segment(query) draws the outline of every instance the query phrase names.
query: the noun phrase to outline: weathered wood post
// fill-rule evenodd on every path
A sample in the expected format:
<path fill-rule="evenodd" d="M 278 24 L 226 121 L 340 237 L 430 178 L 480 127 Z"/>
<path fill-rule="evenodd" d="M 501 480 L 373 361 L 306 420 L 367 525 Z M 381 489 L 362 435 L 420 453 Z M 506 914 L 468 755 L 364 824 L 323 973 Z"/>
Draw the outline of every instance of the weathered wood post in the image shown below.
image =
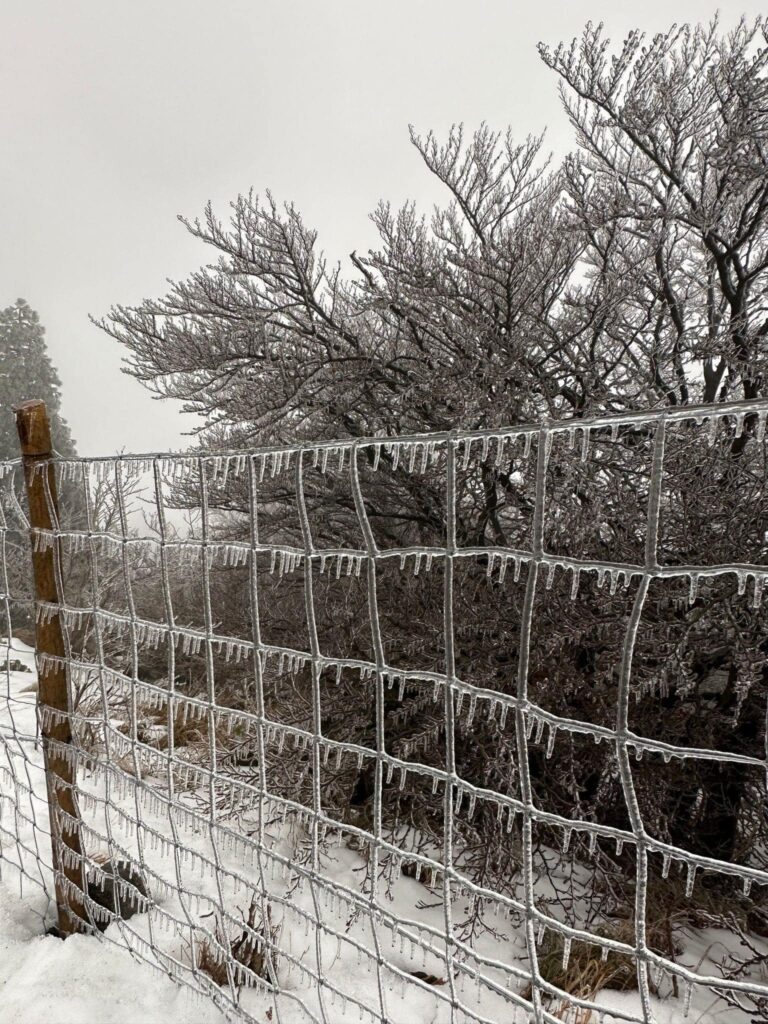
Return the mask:
<path fill-rule="evenodd" d="M 66 756 L 72 741 L 69 713 L 69 695 L 64 642 L 59 611 L 49 615 L 36 615 L 36 648 L 39 674 L 38 705 L 48 794 L 53 864 L 60 933 L 64 936 L 80 930 L 77 919 L 87 919 L 82 900 L 83 880 L 80 817 L 75 794 L 76 768 L 74 760 Z M 21 450 L 28 503 L 36 611 L 41 603 L 60 604 L 55 563 L 59 553 L 59 543 L 39 543 L 37 530 L 52 530 L 58 517 L 58 502 L 55 472 L 52 464 L 43 469 L 35 468 L 53 457 L 51 433 L 45 402 L 31 399 L 16 408 L 16 421 Z M 73 890 L 62 880 L 62 876 L 72 884 Z M 67 857 L 65 847 L 73 852 Z"/>

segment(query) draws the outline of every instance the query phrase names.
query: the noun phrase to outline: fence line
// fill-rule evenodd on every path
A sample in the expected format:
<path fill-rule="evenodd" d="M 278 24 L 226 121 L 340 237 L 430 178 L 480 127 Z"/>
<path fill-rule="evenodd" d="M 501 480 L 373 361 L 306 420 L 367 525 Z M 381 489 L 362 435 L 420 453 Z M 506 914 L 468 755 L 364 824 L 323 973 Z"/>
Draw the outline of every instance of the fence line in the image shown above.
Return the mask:
<path fill-rule="evenodd" d="M 241 452 L 42 459 L 29 473 L 42 483 L 51 526 L 29 526 L 19 500 L 20 462 L 0 465 L 0 577 L 8 642 L 0 730 L 4 778 L 0 865 L 44 891 L 82 906 L 87 925 L 216 1003 L 230 1018 L 254 1023 L 270 1007 L 276 1021 L 409 1020 L 429 1006 L 449 1021 L 588 1021 L 590 1013 L 624 1021 L 652 1021 L 660 998 L 724 998 L 744 1022 L 768 1005 L 768 984 L 760 963 L 702 960 L 697 968 L 673 943 L 662 949 L 654 930 L 657 893 L 681 870 L 686 899 L 695 903 L 702 877 L 741 880 L 744 900 L 763 906 L 767 875 L 764 810 L 768 739 L 751 730 L 729 749 L 634 729 L 632 706 L 661 709 L 672 687 L 652 646 L 660 606 L 710 609 L 725 593 L 741 657 L 757 671 L 766 574 L 765 427 L 768 401 L 634 413 L 489 430 L 322 442 Z M 731 773 L 740 785 L 739 829 L 754 835 L 747 853 L 725 857 L 681 843 L 649 821 L 648 777 L 669 765 Z M 604 631 L 615 656 L 600 714 L 557 702 L 547 628 L 568 606 Z M 622 813 L 579 817 L 575 806 L 543 805 L 561 757 L 587 738 L 600 753 L 600 785 L 617 787 Z M 37 651 L 39 679 L 65 670 L 70 692 L 69 708 L 35 707 L 11 659 L 30 655 L 12 636 L 33 621 L 61 625 L 65 653 Z M 694 465 L 726 505 L 730 532 L 714 521 L 709 544 L 693 534 L 688 473 Z M 38 729 L 48 757 L 67 767 L 75 811 L 54 806 L 49 830 Z M 636 1001 L 619 1003 L 601 988 L 571 984 L 578 959 L 608 966 Z M 33 601 L 27 582 L 29 552 L 50 555 L 56 567 L 58 599 Z M 605 887 L 632 871 L 630 925 L 621 931 L 604 915 Z M 507 866 L 479 870 L 475 840 Z M 748 457 L 731 458 L 734 441 L 747 434 Z M 508 665 L 486 669 L 507 643 Z M 485 534 L 477 544 L 466 526 L 480 520 Z M 62 498 L 58 515 L 49 472 L 53 471 Z M 71 728 L 72 744 L 53 735 L 61 724 Z M 490 507 L 497 484 L 507 504 Z M 80 847 L 61 842 L 61 833 L 77 835 Z M 758 690 L 744 686 L 739 709 Z"/>

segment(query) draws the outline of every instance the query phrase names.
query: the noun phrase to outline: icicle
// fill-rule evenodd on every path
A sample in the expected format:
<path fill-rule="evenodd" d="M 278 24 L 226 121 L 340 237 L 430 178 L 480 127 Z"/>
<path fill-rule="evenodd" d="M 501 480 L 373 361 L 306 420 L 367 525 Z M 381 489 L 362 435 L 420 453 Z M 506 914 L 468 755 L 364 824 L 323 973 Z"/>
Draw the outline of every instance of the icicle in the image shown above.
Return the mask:
<path fill-rule="evenodd" d="M 551 758 L 555 745 L 557 733 L 557 729 L 554 725 L 550 725 L 546 749 L 546 757 L 547 759 Z"/>
<path fill-rule="evenodd" d="M 548 571 L 546 581 L 546 589 L 551 591 L 556 573 L 557 563 L 551 562 L 548 567 Z"/>
<path fill-rule="evenodd" d="M 463 800 L 464 792 L 461 788 L 458 788 L 455 800 L 454 809 L 457 816 L 460 812 Z"/>
<path fill-rule="evenodd" d="M 760 607 L 762 599 L 763 590 L 765 585 L 765 574 L 754 574 L 754 590 L 753 594 L 752 607 L 756 609 Z"/>
<path fill-rule="evenodd" d="M 761 410 L 758 414 L 758 420 L 756 432 L 756 439 L 759 444 L 764 440 L 766 425 L 766 416 L 768 415 L 765 410 Z"/>
<path fill-rule="evenodd" d="M 699 575 L 698 573 L 691 573 L 689 577 L 689 604 L 693 605 L 697 598 L 698 593 Z"/>
<path fill-rule="evenodd" d="M 567 970 L 570 957 L 572 940 L 573 939 L 569 936 L 564 937 L 562 964 L 563 970 Z"/>
<path fill-rule="evenodd" d="M 610 581 L 609 592 L 611 596 L 615 595 L 617 589 L 620 571 L 614 568 L 610 568 Z"/>
<path fill-rule="evenodd" d="M 563 838 L 561 844 L 561 849 L 563 853 L 567 853 L 569 849 L 572 835 L 572 828 L 565 828 L 563 832 Z"/>
<path fill-rule="evenodd" d="M 580 582 L 580 577 L 581 569 L 577 565 L 572 568 L 573 575 L 570 596 L 571 600 L 577 599 Z"/>
<path fill-rule="evenodd" d="M 496 557 L 494 553 L 488 554 L 487 563 L 486 575 L 487 579 L 491 578 L 493 570 Z"/>
<path fill-rule="evenodd" d="M 687 1018 L 689 1015 L 692 997 L 693 986 L 690 981 L 686 981 L 684 985 L 683 1017 Z"/>
<path fill-rule="evenodd" d="M 532 441 L 534 433 L 530 432 L 525 434 L 523 457 L 524 459 L 528 459 L 531 451 Z"/>
<path fill-rule="evenodd" d="M 503 584 L 506 575 L 508 559 L 508 556 L 502 555 L 500 558 L 500 563 L 498 580 L 499 584 Z"/>
<path fill-rule="evenodd" d="M 582 463 L 587 461 L 588 457 L 590 438 L 590 428 L 586 426 L 582 428 L 582 442 L 580 459 Z"/>
<path fill-rule="evenodd" d="M 749 897 L 753 881 L 751 878 L 743 878 L 743 884 L 742 889 L 744 897 Z"/>
<path fill-rule="evenodd" d="M 712 416 L 708 418 L 707 440 L 708 446 L 711 447 L 714 445 L 716 438 L 718 426 L 718 416 Z"/>
<path fill-rule="evenodd" d="M 506 441 L 506 437 L 503 435 L 499 435 L 495 437 L 496 445 L 496 452 L 494 461 L 494 465 L 497 469 L 501 465 L 504 453 L 504 448 Z"/>
<path fill-rule="evenodd" d="M 470 462 L 472 439 L 470 438 L 465 438 L 463 442 L 464 448 L 461 467 L 462 471 L 466 471 Z"/>
<path fill-rule="evenodd" d="M 695 864 L 689 862 L 687 866 L 686 888 L 685 890 L 686 898 L 690 898 L 692 895 L 695 882 L 696 871 L 697 869 Z"/>
<path fill-rule="evenodd" d="M 471 726 L 475 713 L 476 709 L 477 699 L 474 693 L 470 698 L 469 708 L 467 714 L 467 727 Z"/>

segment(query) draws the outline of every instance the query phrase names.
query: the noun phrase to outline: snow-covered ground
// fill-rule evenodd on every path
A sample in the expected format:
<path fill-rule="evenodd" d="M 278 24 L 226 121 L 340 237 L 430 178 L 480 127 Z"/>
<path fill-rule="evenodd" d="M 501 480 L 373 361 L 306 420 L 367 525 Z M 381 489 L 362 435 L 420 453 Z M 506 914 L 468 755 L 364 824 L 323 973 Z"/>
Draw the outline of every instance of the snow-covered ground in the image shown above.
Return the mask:
<path fill-rule="evenodd" d="M 178 1021 L 182 1024 L 217 1024 L 226 1018 L 209 998 L 173 983 L 168 972 L 196 982 L 189 972 L 198 927 L 212 928 L 212 909 L 223 899 L 229 910 L 247 913 L 247 893 L 260 889 L 255 869 L 244 864 L 236 843 L 213 851 L 208 832 L 192 819 L 183 833 L 183 847 L 203 858 L 220 857 L 222 865 L 246 878 L 245 890 L 236 883 L 219 891 L 214 873 L 187 856 L 176 861 L 168 844 L 169 822 L 163 807 L 141 804 L 141 820 L 160 837 L 142 847 L 156 909 L 110 926 L 103 937 L 73 936 L 63 942 L 44 933 L 56 917 L 46 892 L 51 892 L 42 753 L 35 741 L 35 675 L 19 671 L 0 675 L 0 768 L 6 769 L 1 792 L 13 795 L 12 775 L 30 784 L 31 793 L 23 793 L 15 814 L 11 800 L 4 800 L 0 831 L 0 1021 L 4 1024 L 115 1024 Z M 326 899 L 278 871 L 261 879 L 280 930 L 278 942 L 284 954 L 277 962 L 280 998 L 265 989 L 239 989 L 243 1017 L 267 1024 L 296 1024 L 325 1018 L 331 1024 L 362 1019 L 355 999 L 379 1013 L 382 999 L 391 1024 L 448 1024 L 451 1020 L 450 1003 L 436 993 L 435 980 L 446 994 L 445 963 L 438 955 L 417 952 L 379 925 L 374 935 L 365 914 L 353 920 L 343 900 Z M 85 802 L 86 819 L 100 836 L 112 835 L 124 849 L 137 852 L 136 837 L 123 827 L 118 809 L 138 813 L 132 795 L 96 776 L 78 782 L 95 799 Z M 386 908 L 397 917 L 439 930 L 443 925 L 442 902 L 415 880 L 402 876 L 395 883 Z M 507 1024 L 526 1019 L 500 993 L 461 979 L 455 994 L 480 1019 Z M 322 866 L 323 877 L 353 891 L 358 886 L 364 864 L 356 852 L 342 845 L 327 854 Z M 745 1024 L 749 1017 L 726 1008 L 704 990 L 694 992 L 689 1020 L 698 1024 Z M 496 963 L 525 965 L 525 945 L 521 934 L 481 936 L 477 949 Z M 605 1021 L 642 1018 L 637 993 L 600 992 Z M 659 1024 L 682 1021 L 682 1003 L 671 999 L 653 1001 Z M 294 854 L 292 833 L 277 826 L 272 833 L 273 850 L 290 861 Z M 320 915 L 323 922 L 350 941 L 306 928 L 301 913 Z M 10 655 L 34 670 L 34 652 L 15 640 Z M 298 964 L 328 980 L 321 1009 L 317 987 Z M 382 956 L 396 970 L 382 969 L 379 978 L 371 951 L 378 941 Z M 483 975 L 504 985 L 505 972 L 486 967 Z M 705 951 L 708 937 L 699 935 L 695 944 Z M 237 827 L 248 828 L 248 817 L 241 814 Z M 687 961 L 693 965 L 698 957 L 693 946 Z M 414 972 L 423 972 L 431 981 L 413 979 Z M 167 966 L 167 974 L 146 960 Z M 0 646 L 0 665 L 6 653 Z"/>
<path fill-rule="evenodd" d="M 0 1019 L 5 1024 L 126 1024 L 165 1024 L 170 1021 L 192 1024 L 220 1024 L 225 1018 L 209 1001 L 192 994 L 149 966 L 135 961 L 127 951 L 90 937 L 74 935 L 65 942 L 41 933 L 40 915 L 46 912 L 46 900 L 31 895 L 21 899 L 8 882 L 0 883 Z"/>

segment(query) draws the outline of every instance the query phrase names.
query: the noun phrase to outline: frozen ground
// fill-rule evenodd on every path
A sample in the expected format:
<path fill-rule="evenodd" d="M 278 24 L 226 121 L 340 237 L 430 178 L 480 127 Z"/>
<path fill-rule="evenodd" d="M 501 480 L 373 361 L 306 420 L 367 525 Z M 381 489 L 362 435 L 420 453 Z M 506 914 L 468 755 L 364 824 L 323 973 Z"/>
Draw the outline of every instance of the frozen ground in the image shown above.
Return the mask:
<path fill-rule="evenodd" d="M 141 941 L 150 939 L 150 915 L 136 915 L 123 930 L 114 922 L 103 937 L 72 936 L 64 942 L 44 933 L 55 917 L 42 886 L 49 888 L 47 839 L 30 821 L 46 824 L 41 754 L 34 741 L 34 673 L 13 672 L 0 676 L 0 768 L 11 764 L 19 776 L 28 770 L 33 792 L 22 801 L 22 816 L 14 815 L 9 801 L 3 801 L 0 901 L 0 1021 L 4 1024 L 151 1024 L 173 1020 L 185 1024 L 217 1024 L 226 1018 L 209 1000 L 175 984 L 169 977 L 133 956 L 126 946 L 141 950 Z M 316 989 L 289 960 L 291 956 L 331 980 L 337 988 L 376 1007 L 377 975 L 368 957 L 359 958 L 353 946 L 323 935 L 319 943 L 284 910 L 279 944 L 289 954 L 277 967 L 282 994 L 277 1002 L 267 990 L 242 990 L 242 1006 L 254 1019 L 265 1024 L 298 1024 L 312 1020 L 302 1009 L 302 1003 L 322 1019 Z M 218 896 L 212 879 L 193 871 L 194 865 L 174 869 L 163 846 L 143 851 L 147 863 L 170 883 L 167 891 L 154 893 L 162 910 L 181 921 L 205 924 L 207 907 Z M 383 984 L 388 1019 L 395 1024 L 449 1024 L 451 1017 L 448 1003 L 436 997 L 429 985 L 386 975 Z M 423 885 L 403 876 L 395 885 L 390 909 L 399 917 L 441 928 L 442 910 Z M 446 965 L 437 957 L 416 957 L 379 927 L 382 955 L 406 976 L 418 970 L 442 979 Z M 488 1020 L 514 1024 L 514 1008 L 500 996 L 469 984 L 456 987 L 461 1001 Z M 349 922 L 345 908 L 332 901 L 318 908 L 325 922 L 370 950 L 374 938 L 366 921 Z M 706 991 L 695 993 L 688 1020 L 697 1024 L 745 1024 L 749 1017 L 713 1004 Z M 323 864 L 323 874 L 346 887 L 356 888 L 362 862 L 356 852 L 341 846 Z M 512 934 L 502 940 L 485 936 L 479 941 L 483 953 L 501 963 L 524 962 L 522 936 Z M 605 1023 L 640 1014 L 637 993 L 601 992 L 597 1000 L 607 1009 Z M 102 835 L 119 825 L 108 809 L 127 799 L 119 793 L 106 794 L 103 781 L 82 781 L 98 797 L 110 796 L 105 806 L 90 815 Z M 155 920 L 153 939 L 181 963 L 190 963 L 189 938 L 159 928 Z M 331 1001 L 326 992 L 325 1011 L 330 1024 L 361 1020 L 358 1007 L 337 997 Z M 683 1019 L 682 1006 L 676 999 L 655 1002 L 658 1024 L 672 1024 Z M 296 881 L 276 875 L 264 881 L 278 908 Z M 205 855 L 209 850 L 209 837 L 194 829 L 184 836 L 185 845 Z M 168 833 L 168 823 L 156 809 L 142 807 L 142 817 L 162 835 Z M 318 910 L 307 887 L 294 891 L 291 899 L 298 910 Z M 692 967 L 713 937 L 700 936 L 684 960 Z M 14 641 L 12 656 L 34 669 L 33 651 Z M 290 856 L 290 837 L 277 831 L 273 848 Z M 242 909 L 244 894 L 235 890 L 224 894 L 229 907 Z M 200 899 L 188 900 L 172 890 L 175 877 Z M 22 879 L 13 865 L 20 863 L 36 883 Z M 222 860 L 232 862 L 237 850 L 221 851 Z M 9 778 L 0 783 L 8 794 Z M 132 849 L 130 836 L 120 840 Z"/>

